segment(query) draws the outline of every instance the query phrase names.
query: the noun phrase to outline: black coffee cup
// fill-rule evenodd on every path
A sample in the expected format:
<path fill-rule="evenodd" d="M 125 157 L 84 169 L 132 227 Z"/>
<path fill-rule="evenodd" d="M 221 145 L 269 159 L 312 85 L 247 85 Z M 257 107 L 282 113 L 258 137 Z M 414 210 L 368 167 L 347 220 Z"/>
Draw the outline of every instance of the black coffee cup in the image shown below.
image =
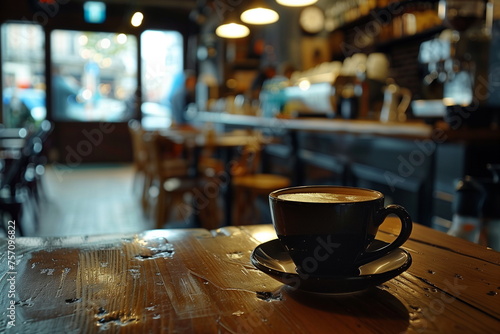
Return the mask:
<path fill-rule="evenodd" d="M 403 244 L 410 236 L 412 229 L 412 221 L 408 213 L 401 205 L 389 205 L 384 207 L 384 195 L 377 191 L 360 188 L 333 186 L 301 186 L 277 190 L 270 193 L 269 198 L 272 219 L 274 227 L 279 239 L 287 250 L 297 267 L 298 273 L 316 276 L 340 276 L 355 275 L 361 265 L 382 257 Z M 401 221 L 401 231 L 394 241 L 378 249 L 371 249 L 370 244 L 374 239 L 379 227 L 390 213 L 397 215 Z"/>

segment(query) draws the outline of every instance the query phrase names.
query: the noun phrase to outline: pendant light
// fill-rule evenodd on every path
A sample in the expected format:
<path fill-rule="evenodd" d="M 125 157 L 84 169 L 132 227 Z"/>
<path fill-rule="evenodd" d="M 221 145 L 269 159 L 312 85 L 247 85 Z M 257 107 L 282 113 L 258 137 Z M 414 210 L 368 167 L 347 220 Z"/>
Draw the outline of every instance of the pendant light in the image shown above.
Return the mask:
<path fill-rule="evenodd" d="M 278 13 L 272 9 L 266 4 L 265 4 L 263 0 L 256 0 L 251 2 L 250 6 L 242 13 L 240 17 L 243 22 L 248 24 L 261 25 L 270 24 L 278 21 L 279 17 Z"/>
<path fill-rule="evenodd" d="M 303 7 L 311 5 L 317 2 L 319 0 L 276 0 L 277 3 L 284 6 L 293 7 Z"/>
<path fill-rule="evenodd" d="M 216 35 L 223 38 L 241 38 L 245 37 L 249 35 L 250 31 L 248 27 L 242 24 L 237 15 L 231 12 L 227 17 L 222 23 L 222 24 L 217 27 L 215 31 Z"/>
<path fill-rule="evenodd" d="M 244 25 L 232 22 L 233 23 L 226 23 L 219 26 L 215 31 L 217 36 L 224 38 L 242 38 L 248 36 L 250 32 L 249 28 Z"/>

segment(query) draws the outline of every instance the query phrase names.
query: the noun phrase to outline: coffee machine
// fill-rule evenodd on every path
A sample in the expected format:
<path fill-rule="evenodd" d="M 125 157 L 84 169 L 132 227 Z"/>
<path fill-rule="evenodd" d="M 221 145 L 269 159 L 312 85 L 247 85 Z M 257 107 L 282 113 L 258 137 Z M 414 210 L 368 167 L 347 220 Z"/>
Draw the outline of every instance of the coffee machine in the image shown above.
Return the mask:
<path fill-rule="evenodd" d="M 439 14 L 447 28 L 437 37 L 421 44 L 419 54 L 419 62 L 421 70 L 422 100 L 413 101 L 412 108 L 416 116 L 426 116 L 443 117 L 449 121 L 458 117 L 462 117 L 461 124 L 468 122 L 472 125 L 486 126 L 496 122 L 500 103 L 500 0 L 442 0 L 439 4 Z"/>

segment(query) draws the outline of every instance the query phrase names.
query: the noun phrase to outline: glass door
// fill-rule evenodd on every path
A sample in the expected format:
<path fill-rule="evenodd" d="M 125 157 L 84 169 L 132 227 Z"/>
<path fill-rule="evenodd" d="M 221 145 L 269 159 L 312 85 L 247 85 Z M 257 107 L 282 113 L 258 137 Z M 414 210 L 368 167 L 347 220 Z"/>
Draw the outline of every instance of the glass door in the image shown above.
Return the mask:
<path fill-rule="evenodd" d="M 1 25 L 1 32 L 2 90 L 2 124 L 6 127 L 32 127 L 46 118 L 46 110 L 45 63 L 45 36 L 41 25 L 25 23 L 8 22 Z"/>

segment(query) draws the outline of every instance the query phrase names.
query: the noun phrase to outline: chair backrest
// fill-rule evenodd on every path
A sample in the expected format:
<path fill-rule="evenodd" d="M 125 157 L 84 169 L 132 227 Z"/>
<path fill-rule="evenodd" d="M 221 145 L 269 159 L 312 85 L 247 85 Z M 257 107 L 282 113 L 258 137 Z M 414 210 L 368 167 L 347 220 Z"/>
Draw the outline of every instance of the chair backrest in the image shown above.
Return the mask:
<path fill-rule="evenodd" d="M 134 164 L 137 170 L 142 171 L 145 167 L 147 163 L 147 154 L 148 154 L 144 140 L 144 136 L 146 132 L 139 121 L 134 119 L 128 122 L 128 127 L 131 138 L 133 157 Z"/>
<path fill-rule="evenodd" d="M 53 124 L 48 121 L 42 122 L 37 130 L 29 135 L 24 140 L 24 145 L 20 148 L 18 158 L 12 159 L 6 168 L 2 173 L 0 188 L 5 189 L 9 188 L 11 196 L 15 196 L 16 190 L 26 185 L 30 180 L 26 178 L 28 169 L 37 165 L 46 163 L 46 159 L 43 155 L 45 142 L 53 129 Z"/>
<path fill-rule="evenodd" d="M 262 146 L 258 137 L 254 138 L 256 139 L 251 140 L 244 146 L 240 155 L 237 161 L 232 167 L 232 174 L 235 176 L 249 175 L 258 173 L 260 168 L 261 160 L 261 156 Z"/>
<path fill-rule="evenodd" d="M 152 173 L 155 174 L 161 178 L 178 177 L 186 177 L 189 173 L 188 169 L 189 163 L 182 143 L 178 143 L 170 138 L 163 136 L 157 132 L 147 132 L 144 137 L 144 143 L 146 144 L 148 160 L 148 164 L 152 169 Z"/>

